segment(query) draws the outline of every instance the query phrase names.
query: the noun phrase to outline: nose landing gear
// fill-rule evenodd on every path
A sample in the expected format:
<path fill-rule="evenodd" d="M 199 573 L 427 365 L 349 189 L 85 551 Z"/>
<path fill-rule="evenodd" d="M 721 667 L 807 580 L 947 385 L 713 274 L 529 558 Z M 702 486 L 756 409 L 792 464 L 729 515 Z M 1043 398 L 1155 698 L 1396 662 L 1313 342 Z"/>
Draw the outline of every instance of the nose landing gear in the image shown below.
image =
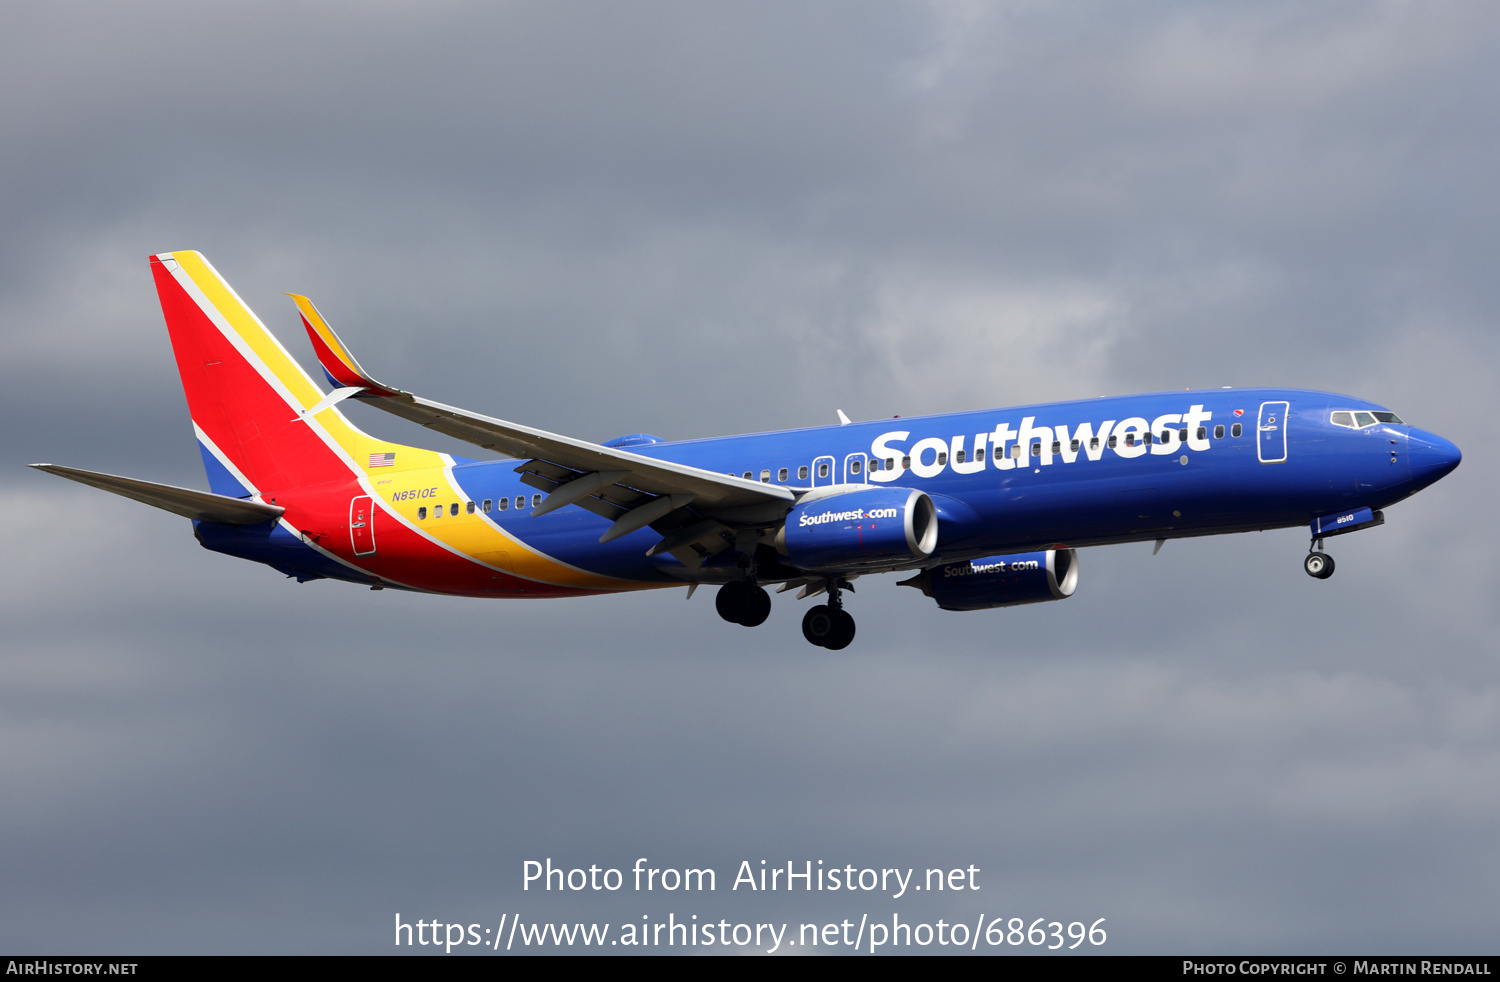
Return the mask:
<path fill-rule="evenodd" d="M 832 650 L 842 650 L 851 643 L 856 633 L 855 621 L 850 614 L 843 610 L 840 595 L 840 585 L 847 586 L 834 579 L 828 583 L 829 604 L 811 607 L 804 616 L 802 626 L 804 636 L 810 643 Z"/>
<path fill-rule="evenodd" d="M 1304 569 L 1310 576 L 1320 579 L 1326 579 L 1332 576 L 1335 570 L 1334 558 L 1322 551 L 1323 544 L 1322 539 L 1318 537 L 1314 542 L 1308 554 L 1304 560 Z"/>

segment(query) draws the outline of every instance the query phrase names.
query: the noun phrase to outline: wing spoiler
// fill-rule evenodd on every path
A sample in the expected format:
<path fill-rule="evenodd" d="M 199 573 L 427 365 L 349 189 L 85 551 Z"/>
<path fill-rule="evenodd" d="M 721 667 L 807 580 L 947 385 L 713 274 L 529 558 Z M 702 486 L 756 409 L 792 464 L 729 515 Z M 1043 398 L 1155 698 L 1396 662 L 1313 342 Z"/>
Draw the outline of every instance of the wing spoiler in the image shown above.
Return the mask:
<path fill-rule="evenodd" d="M 282 507 L 247 499 L 243 499 L 52 464 L 40 463 L 29 466 L 45 472 L 120 495 L 190 519 L 233 525 L 255 524 L 278 518 L 286 510 Z"/>

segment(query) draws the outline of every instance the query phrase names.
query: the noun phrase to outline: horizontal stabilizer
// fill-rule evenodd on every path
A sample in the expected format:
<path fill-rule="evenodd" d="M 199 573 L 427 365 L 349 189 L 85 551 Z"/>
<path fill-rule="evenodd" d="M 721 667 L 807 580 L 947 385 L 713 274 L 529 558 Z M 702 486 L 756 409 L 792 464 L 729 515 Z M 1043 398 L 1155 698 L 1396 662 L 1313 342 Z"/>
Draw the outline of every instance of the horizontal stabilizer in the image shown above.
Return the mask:
<path fill-rule="evenodd" d="M 278 518 L 286 509 L 265 503 L 51 464 L 31 464 L 33 468 L 123 496 L 193 520 L 236 525 L 255 524 Z"/>

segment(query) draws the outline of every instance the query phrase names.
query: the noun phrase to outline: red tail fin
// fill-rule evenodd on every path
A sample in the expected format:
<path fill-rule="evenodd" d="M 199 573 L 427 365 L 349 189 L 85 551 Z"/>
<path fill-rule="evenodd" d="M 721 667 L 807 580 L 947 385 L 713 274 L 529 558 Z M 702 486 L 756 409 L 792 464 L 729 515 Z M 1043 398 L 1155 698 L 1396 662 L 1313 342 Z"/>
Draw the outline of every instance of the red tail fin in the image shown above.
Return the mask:
<path fill-rule="evenodd" d="M 364 470 L 372 453 L 406 448 L 375 439 L 354 428 L 336 408 L 327 408 L 310 417 L 303 414 L 321 401 L 322 391 L 204 258 L 193 251 L 153 255 L 151 265 L 190 410 L 207 463 L 211 457 L 226 473 L 209 472 L 219 493 L 251 494 L 352 480 Z M 409 449 L 401 463 L 430 466 L 438 455 Z M 244 489 L 230 492 L 216 485 L 232 480 Z"/>

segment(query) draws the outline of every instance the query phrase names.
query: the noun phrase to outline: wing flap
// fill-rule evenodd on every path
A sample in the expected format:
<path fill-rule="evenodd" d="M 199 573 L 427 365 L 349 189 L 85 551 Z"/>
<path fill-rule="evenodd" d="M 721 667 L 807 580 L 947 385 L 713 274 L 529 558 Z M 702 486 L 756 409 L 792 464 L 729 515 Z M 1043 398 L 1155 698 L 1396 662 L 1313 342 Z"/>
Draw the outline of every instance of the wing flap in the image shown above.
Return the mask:
<path fill-rule="evenodd" d="M 278 518 L 286 510 L 279 506 L 243 499 L 52 464 L 31 464 L 33 468 L 125 497 L 194 520 L 236 525 L 256 524 Z"/>

